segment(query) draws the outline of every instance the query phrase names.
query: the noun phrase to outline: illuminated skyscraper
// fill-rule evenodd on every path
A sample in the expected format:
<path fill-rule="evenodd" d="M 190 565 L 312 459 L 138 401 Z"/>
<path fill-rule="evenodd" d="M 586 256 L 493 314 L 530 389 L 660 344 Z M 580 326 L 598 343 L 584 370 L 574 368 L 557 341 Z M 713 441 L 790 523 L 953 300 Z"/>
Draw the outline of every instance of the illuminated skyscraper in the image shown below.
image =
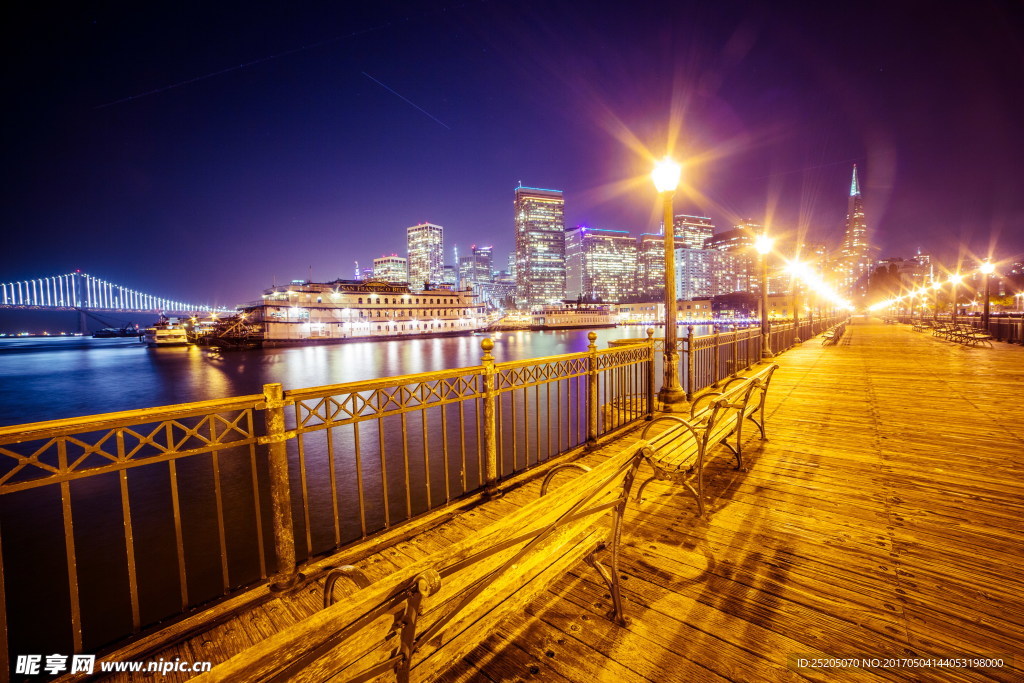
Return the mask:
<path fill-rule="evenodd" d="M 531 307 L 560 301 L 565 296 L 565 254 L 564 199 L 561 191 L 524 187 L 516 187 L 514 204 L 516 249 L 517 304 L 522 307 Z"/>
<path fill-rule="evenodd" d="M 676 241 L 686 248 L 693 249 L 705 249 L 705 241 L 713 237 L 714 225 L 709 217 L 694 216 L 683 214 L 676 214 L 673 221 Z"/>
<path fill-rule="evenodd" d="M 637 287 L 642 298 L 646 300 L 662 300 L 664 296 L 664 242 L 663 235 L 644 233 L 639 236 L 637 252 Z"/>
<path fill-rule="evenodd" d="M 708 298 L 722 294 L 728 294 L 734 291 L 728 281 L 723 281 L 721 274 L 724 267 L 723 262 L 730 259 L 724 253 L 714 249 L 677 248 L 675 261 L 676 269 L 676 287 L 677 295 L 680 299 L 689 300 L 700 298 Z"/>
<path fill-rule="evenodd" d="M 756 236 L 765 230 L 762 226 L 748 220 L 729 230 L 716 234 L 705 242 L 707 248 L 715 249 L 729 256 L 711 264 L 714 270 L 715 290 L 721 293 L 746 292 L 758 291 L 759 279 L 756 274 L 757 255 L 754 246 Z"/>
<path fill-rule="evenodd" d="M 444 276 L 443 251 L 443 226 L 426 223 L 421 223 L 407 229 L 408 261 L 408 277 L 410 288 L 414 290 L 423 290 L 428 283 L 437 284 L 442 283 Z"/>
<path fill-rule="evenodd" d="M 407 260 L 394 254 L 387 256 L 383 256 L 373 260 L 373 279 L 391 283 L 404 283 L 408 281 Z"/>
<path fill-rule="evenodd" d="M 847 290 L 853 289 L 859 282 L 866 285 L 866 278 L 862 279 L 872 268 L 864 211 L 856 164 L 854 164 L 853 169 L 844 236 L 840 249 L 839 267 L 842 278 L 841 286 Z"/>
<path fill-rule="evenodd" d="M 616 303 L 636 292 L 637 242 L 627 231 L 609 230 L 578 226 L 566 231 L 565 241 L 566 261 L 566 298 L 575 299 L 581 296 L 592 301 Z"/>

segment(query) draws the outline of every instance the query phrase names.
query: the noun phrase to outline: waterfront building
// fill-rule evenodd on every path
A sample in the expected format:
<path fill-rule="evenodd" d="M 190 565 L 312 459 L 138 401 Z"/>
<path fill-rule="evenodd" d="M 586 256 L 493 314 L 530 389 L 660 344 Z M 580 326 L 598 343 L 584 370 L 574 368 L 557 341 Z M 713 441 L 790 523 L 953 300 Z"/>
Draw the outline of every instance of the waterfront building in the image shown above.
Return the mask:
<path fill-rule="evenodd" d="M 616 310 L 619 323 L 626 325 L 664 322 L 665 302 L 661 300 L 647 300 L 647 301 L 623 303 L 616 306 Z"/>
<path fill-rule="evenodd" d="M 578 226 L 565 232 L 566 268 L 566 298 L 571 299 L 583 298 L 589 301 L 618 302 L 636 292 L 637 245 L 636 241 L 627 231 L 602 229 Z"/>
<path fill-rule="evenodd" d="M 526 308 L 560 302 L 565 294 L 565 245 L 564 200 L 562 191 L 519 186 L 515 189 L 514 210 L 516 253 L 517 305 Z"/>
<path fill-rule="evenodd" d="M 393 283 L 408 283 L 407 259 L 393 254 L 389 256 L 383 256 L 373 260 L 373 279 L 384 282 Z"/>
<path fill-rule="evenodd" d="M 862 291 L 866 286 L 866 277 L 873 269 L 861 191 L 856 167 L 854 163 L 843 238 L 839 251 L 839 267 L 842 289 L 849 291 L 857 290 Z"/>
<path fill-rule="evenodd" d="M 327 283 L 294 283 L 266 289 L 261 300 L 242 308 L 250 320 L 261 325 L 265 342 L 292 342 L 451 334 L 475 331 L 484 327 L 484 313 L 471 292 L 437 288 L 413 292 L 408 285 L 371 281 L 338 280 Z"/>
<path fill-rule="evenodd" d="M 408 266 L 408 281 L 411 289 L 415 291 L 425 289 L 426 285 L 443 283 L 444 274 L 443 251 L 443 226 L 427 223 L 421 223 L 407 228 Z"/>

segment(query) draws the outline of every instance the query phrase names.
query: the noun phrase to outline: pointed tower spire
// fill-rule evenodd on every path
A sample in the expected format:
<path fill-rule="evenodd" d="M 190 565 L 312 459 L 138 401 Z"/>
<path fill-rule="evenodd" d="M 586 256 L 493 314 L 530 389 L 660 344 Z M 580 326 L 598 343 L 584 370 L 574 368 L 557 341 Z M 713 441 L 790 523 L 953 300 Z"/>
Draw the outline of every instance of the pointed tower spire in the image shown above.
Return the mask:
<path fill-rule="evenodd" d="M 857 174 L 857 165 L 854 163 L 853 168 L 850 196 L 852 197 L 861 195 Z"/>

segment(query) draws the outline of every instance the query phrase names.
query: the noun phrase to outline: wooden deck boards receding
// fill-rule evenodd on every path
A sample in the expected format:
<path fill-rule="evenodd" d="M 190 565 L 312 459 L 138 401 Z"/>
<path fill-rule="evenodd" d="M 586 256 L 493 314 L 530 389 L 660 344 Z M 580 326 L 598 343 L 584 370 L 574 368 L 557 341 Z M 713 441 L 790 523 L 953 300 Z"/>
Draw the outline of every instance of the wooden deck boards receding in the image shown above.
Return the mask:
<path fill-rule="evenodd" d="M 736 472 L 724 453 L 707 467 L 708 523 L 696 519 L 692 499 L 669 484 L 651 484 L 645 503 L 629 506 L 622 558 L 629 625 L 621 629 L 599 617 L 607 593 L 586 567 L 580 567 L 530 607 L 530 616 L 584 644 L 591 652 L 578 671 L 558 670 L 568 680 L 623 680 L 621 665 L 642 680 L 932 680 L 939 681 L 1024 680 L 1024 347 L 967 348 L 897 326 L 858 321 L 849 326 L 842 344 L 827 348 L 812 341 L 781 355 L 768 402 L 768 443 L 747 434 L 748 472 Z M 816 671 L 791 669 L 788 658 L 796 654 L 841 657 L 928 657 L 1003 656 L 1002 669 L 907 668 Z M 514 668 L 503 652 L 537 654 L 534 638 L 546 632 L 526 630 L 496 634 L 479 648 L 489 655 L 475 662 L 475 672 L 492 680 L 505 680 Z M 518 678 L 545 680 L 521 667 Z M 556 637 L 548 660 L 562 657 Z"/>
<path fill-rule="evenodd" d="M 733 459 L 720 451 L 705 470 L 709 521 L 697 519 L 693 498 L 674 485 L 656 481 L 646 488 L 644 503 L 629 502 L 621 558 L 627 627 L 618 627 L 604 617 L 611 607 L 606 587 L 586 564 L 576 567 L 448 672 L 444 681 L 878 681 L 1024 681 L 1024 347 L 998 344 L 993 348 L 967 348 L 898 326 L 854 320 L 840 344 L 822 348 L 815 339 L 780 355 L 768 402 L 768 442 L 759 441 L 756 428 L 744 432 L 746 473 L 732 469 Z M 316 582 L 295 596 L 269 601 L 202 636 L 159 653 L 164 658 L 219 661 L 317 608 L 321 587 Z M 539 481 L 530 482 L 509 494 L 357 562 L 373 578 L 433 553 L 537 496 Z M 791 667 L 794 656 L 841 657 L 1004 657 L 1002 669 L 915 668 L 814 670 Z M 638 436 L 634 433 L 582 460 L 597 462 Z"/>

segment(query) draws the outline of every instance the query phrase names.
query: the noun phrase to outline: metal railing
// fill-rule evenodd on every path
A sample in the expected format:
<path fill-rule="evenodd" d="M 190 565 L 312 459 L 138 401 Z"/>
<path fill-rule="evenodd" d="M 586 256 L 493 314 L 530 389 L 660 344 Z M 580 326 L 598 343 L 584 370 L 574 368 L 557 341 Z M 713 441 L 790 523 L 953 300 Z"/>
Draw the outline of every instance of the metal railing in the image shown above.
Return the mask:
<path fill-rule="evenodd" d="M 679 357 L 679 380 L 689 402 L 697 392 L 710 387 L 717 387 L 723 380 L 732 377 L 761 360 L 763 339 L 760 327 L 748 327 L 726 332 L 716 330 L 712 335 L 694 335 L 694 326 L 689 324 L 686 328 L 686 334 L 677 338 L 676 347 Z M 806 341 L 849 316 L 817 317 L 812 321 L 802 321 L 797 331 L 791 323 L 774 323 L 770 325 L 769 343 L 771 351 L 776 354 L 794 346 L 798 337 L 802 341 Z M 652 384 L 660 387 L 663 369 L 661 355 L 664 351 L 664 338 L 652 338 L 656 362 L 652 365 L 656 379 Z M 613 347 L 638 344 L 644 340 L 634 338 L 608 342 Z M 649 339 L 654 330 L 648 330 Z"/>
<path fill-rule="evenodd" d="M 597 440 L 653 412 L 654 346 L 650 341 L 598 350 L 593 332 L 586 352 L 496 364 L 487 338 L 479 366 L 283 392 L 281 384 L 265 384 L 263 394 L 0 428 L 0 667 L 8 667 L 8 652 L 91 652 L 211 600 L 268 578 L 279 588 L 293 583 L 300 563 L 392 527 L 467 494 L 497 485 L 505 477 Z M 69 624 L 57 635 L 38 624 Z"/>

